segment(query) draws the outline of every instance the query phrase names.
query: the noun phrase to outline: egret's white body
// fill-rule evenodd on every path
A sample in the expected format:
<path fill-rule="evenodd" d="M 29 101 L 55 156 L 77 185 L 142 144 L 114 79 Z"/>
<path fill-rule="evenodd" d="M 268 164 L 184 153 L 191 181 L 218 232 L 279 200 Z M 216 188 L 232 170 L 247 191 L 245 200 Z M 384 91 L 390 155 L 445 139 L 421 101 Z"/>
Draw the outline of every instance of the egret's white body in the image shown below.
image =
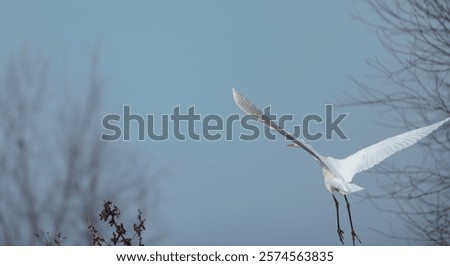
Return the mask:
<path fill-rule="evenodd" d="M 233 98 L 238 107 L 247 114 L 253 116 L 267 126 L 276 130 L 290 140 L 294 142 L 291 146 L 301 147 L 313 156 L 314 159 L 319 163 L 321 167 L 325 185 L 328 191 L 332 193 L 337 192 L 344 195 L 351 220 L 349 205 L 346 195 L 362 190 L 364 188 L 352 183 L 353 178 L 356 174 L 369 169 L 378 164 L 393 154 L 414 144 L 418 141 L 431 133 L 445 123 L 450 120 L 450 117 L 431 125 L 416 129 L 384 140 L 361 150 L 343 159 L 338 159 L 331 157 L 325 157 L 321 155 L 301 139 L 297 139 L 280 127 L 266 116 L 260 110 L 241 94 L 233 88 Z M 338 217 L 338 231 L 341 242 L 343 238 L 341 234 L 343 233 L 339 226 L 339 215 Z M 352 226 L 353 244 L 356 237 Z M 336 199 L 333 195 L 338 212 L 338 204 Z"/>

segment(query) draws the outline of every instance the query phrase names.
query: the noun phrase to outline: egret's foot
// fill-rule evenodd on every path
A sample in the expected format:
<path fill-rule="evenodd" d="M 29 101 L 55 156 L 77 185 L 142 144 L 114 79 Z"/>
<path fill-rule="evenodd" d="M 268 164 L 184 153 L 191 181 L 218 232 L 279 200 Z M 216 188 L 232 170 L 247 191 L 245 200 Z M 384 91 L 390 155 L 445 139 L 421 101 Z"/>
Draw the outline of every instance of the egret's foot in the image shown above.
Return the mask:
<path fill-rule="evenodd" d="M 351 234 L 352 236 L 353 246 L 355 246 L 355 240 L 356 240 L 361 244 L 362 242 L 361 241 L 354 230 L 352 230 Z"/>
<path fill-rule="evenodd" d="M 344 240 L 343 242 L 344 238 L 344 231 L 339 228 L 338 227 L 337 231 L 339 238 L 342 244 L 343 246 L 344 244 Z"/>

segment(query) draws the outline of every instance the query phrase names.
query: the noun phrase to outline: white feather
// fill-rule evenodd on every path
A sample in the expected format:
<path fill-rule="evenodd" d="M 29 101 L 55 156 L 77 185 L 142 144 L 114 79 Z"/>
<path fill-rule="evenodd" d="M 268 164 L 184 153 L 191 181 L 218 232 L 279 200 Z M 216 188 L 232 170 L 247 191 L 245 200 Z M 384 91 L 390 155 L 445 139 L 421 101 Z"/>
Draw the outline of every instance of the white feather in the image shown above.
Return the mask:
<path fill-rule="evenodd" d="M 232 88 L 233 96 L 235 102 L 240 109 L 246 113 L 246 114 L 256 116 L 258 119 L 263 114 L 261 110 L 260 110 L 254 105 L 246 98 L 236 90 L 237 89 Z"/>
<path fill-rule="evenodd" d="M 351 182 L 355 174 L 356 174 L 369 169 L 378 164 L 390 156 L 400 151 L 413 145 L 431 133 L 449 120 L 449 116 L 448 118 L 428 126 L 412 130 L 402 134 L 388 138 L 384 140 L 363 149 L 341 160 L 335 160 L 332 164 L 338 164 L 334 166 L 339 169 L 341 173 L 340 173 L 346 182 Z"/>

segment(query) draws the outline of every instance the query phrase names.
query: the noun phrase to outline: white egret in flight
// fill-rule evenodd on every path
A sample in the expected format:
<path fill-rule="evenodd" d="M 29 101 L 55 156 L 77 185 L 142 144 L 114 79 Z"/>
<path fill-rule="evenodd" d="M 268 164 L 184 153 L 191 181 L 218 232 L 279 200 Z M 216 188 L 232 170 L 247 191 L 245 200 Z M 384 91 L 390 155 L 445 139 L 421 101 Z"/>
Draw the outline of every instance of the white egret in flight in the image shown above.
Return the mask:
<path fill-rule="evenodd" d="M 352 183 L 354 175 L 371 168 L 395 153 L 412 145 L 432 132 L 448 121 L 450 117 L 431 125 L 409 131 L 405 133 L 389 138 L 365 148 L 343 159 L 338 159 L 331 157 L 324 157 L 303 141 L 292 136 L 265 115 L 260 110 L 241 94 L 233 88 L 233 98 L 238 107 L 247 114 L 252 116 L 263 123 L 267 126 L 277 131 L 282 135 L 293 142 L 290 146 L 303 148 L 307 152 L 320 164 L 326 188 L 331 193 L 335 203 L 337 220 L 337 232 L 340 240 L 344 245 L 343 238 L 343 232 L 340 227 L 339 214 L 339 204 L 333 192 L 338 192 L 344 196 L 347 205 L 347 209 L 350 222 L 353 245 L 355 245 L 355 240 L 361 242 L 354 230 L 351 216 L 350 205 L 347 198 L 348 194 L 362 190 L 364 188 Z"/>

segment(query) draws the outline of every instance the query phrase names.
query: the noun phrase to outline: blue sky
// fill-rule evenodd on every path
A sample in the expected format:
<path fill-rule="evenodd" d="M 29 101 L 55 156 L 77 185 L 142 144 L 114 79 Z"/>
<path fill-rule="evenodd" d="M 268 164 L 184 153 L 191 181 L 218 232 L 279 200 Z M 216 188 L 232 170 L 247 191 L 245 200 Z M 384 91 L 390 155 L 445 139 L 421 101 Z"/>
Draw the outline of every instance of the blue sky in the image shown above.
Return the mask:
<path fill-rule="evenodd" d="M 100 71 L 106 85 L 102 114 L 120 113 L 123 105 L 130 105 L 132 112 L 140 114 L 168 114 L 178 104 L 184 112 L 192 105 L 200 115 L 218 114 L 224 117 L 240 112 L 232 100 L 231 88 L 235 87 L 261 108 L 271 104 L 273 113 L 292 114 L 298 119 L 308 114 L 324 115 L 326 104 L 334 104 L 357 92 L 357 86 L 350 80 L 352 76 L 369 84 L 383 84 L 370 77 L 374 72 L 365 62 L 366 58 L 387 57 L 374 33 L 351 17 L 352 1 L 312 1 L 1 1 L 0 16 L 0 62 L 5 62 L 24 45 L 47 56 L 57 66 L 65 66 L 75 82 L 88 74 L 86 66 L 96 45 L 101 44 Z M 169 174 L 161 180 L 160 214 L 164 222 L 159 225 L 167 234 L 161 244 L 186 245 L 338 245 L 334 205 L 331 195 L 325 189 L 319 167 L 308 154 L 299 149 L 288 149 L 284 140 L 268 141 L 262 138 L 252 142 L 232 141 L 151 141 L 122 143 L 146 151 L 142 156 L 157 157 L 162 167 L 167 167 Z M 335 113 L 349 113 L 341 125 L 350 140 L 320 140 L 310 143 L 320 153 L 340 158 L 386 137 L 399 133 L 397 129 L 383 127 L 375 121 L 389 121 L 389 116 L 372 107 L 335 107 Z M 371 203 L 357 196 L 350 196 L 356 230 L 365 245 L 393 245 L 406 243 L 384 237 L 372 230 L 386 231 L 392 226 L 402 232 L 402 224 L 397 217 L 377 210 Z M 377 181 L 384 178 L 363 172 L 354 181 L 372 192 L 377 191 Z M 349 230 L 345 212 L 341 212 L 344 228 L 349 243 Z M 410 149 L 397 156 L 410 161 L 414 151 Z M 374 15 L 361 4 L 360 14 L 370 19 Z M 378 202 L 385 207 L 394 206 L 388 202 Z M 233 131 L 237 134 L 243 130 L 236 126 Z"/>

